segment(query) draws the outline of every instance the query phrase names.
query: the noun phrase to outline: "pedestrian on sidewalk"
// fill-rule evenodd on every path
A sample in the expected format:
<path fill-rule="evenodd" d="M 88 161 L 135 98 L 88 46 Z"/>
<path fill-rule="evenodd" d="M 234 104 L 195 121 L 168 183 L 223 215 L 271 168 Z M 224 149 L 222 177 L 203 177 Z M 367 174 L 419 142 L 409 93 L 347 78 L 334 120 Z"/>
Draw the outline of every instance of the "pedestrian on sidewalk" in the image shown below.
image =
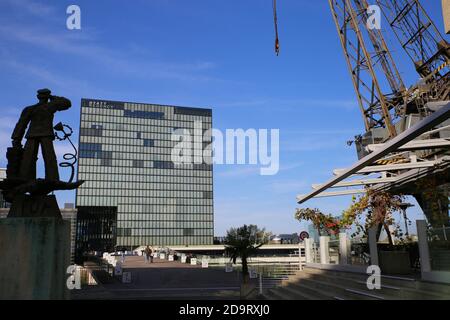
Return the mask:
<path fill-rule="evenodd" d="M 144 251 L 145 259 L 146 263 L 148 263 L 149 262 L 151 258 L 150 259 L 152 251 L 149 246 L 147 246 Z"/>
<path fill-rule="evenodd" d="M 144 256 L 144 261 L 147 262 L 148 258 L 147 254 L 145 249 L 141 251 L 142 253 L 143 258 Z"/>

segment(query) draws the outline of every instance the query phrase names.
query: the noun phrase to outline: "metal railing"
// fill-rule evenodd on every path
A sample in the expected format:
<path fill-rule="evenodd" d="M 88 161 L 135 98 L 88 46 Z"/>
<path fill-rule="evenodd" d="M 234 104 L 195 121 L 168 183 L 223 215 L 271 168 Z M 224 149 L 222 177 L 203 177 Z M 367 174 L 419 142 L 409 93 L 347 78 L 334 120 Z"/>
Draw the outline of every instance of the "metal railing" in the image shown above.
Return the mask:
<path fill-rule="evenodd" d="M 339 240 L 330 240 L 329 243 L 329 252 L 330 264 L 339 264 L 340 247 L 340 243 Z"/>
<path fill-rule="evenodd" d="M 249 266 L 250 282 L 254 287 L 244 295 L 241 293 L 241 299 L 258 299 L 270 290 L 281 286 L 283 282 L 296 275 L 301 269 L 301 265 L 297 263 L 286 263 L 272 264 L 268 265 L 263 263 L 256 263 L 252 262 Z M 240 265 L 237 269 L 238 272 L 241 271 Z"/>
<path fill-rule="evenodd" d="M 368 242 L 367 238 L 353 238 L 350 242 L 350 257 L 349 262 L 351 265 L 355 265 L 368 266 L 370 263 L 370 254 Z"/>
<path fill-rule="evenodd" d="M 260 293 L 264 292 L 266 290 L 271 289 L 277 287 L 281 285 L 283 281 L 288 280 L 292 276 L 298 273 L 302 269 L 299 263 L 274 264 L 268 265 L 251 263 L 250 268 L 254 270 L 258 278 L 258 286 Z"/>
<path fill-rule="evenodd" d="M 279 286 L 286 280 L 300 271 L 305 262 L 305 252 L 304 248 L 300 248 L 300 253 L 279 255 L 261 255 L 253 256 L 248 259 L 248 265 L 250 277 L 255 287 L 251 294 L 262 293 Z M 198 254 L 194 256 L 197 258 L 197 264 L 202 264 L 202 261 L 207 260 L 209 268 L 225 268 L 226 265 L 230 263 L 230 258 L 222 256 L 202 255 Z M 242 270 L 241 260 L 237 259 L 236 264 L 233 265 L 233 271 L 239 274 Z"/>
<path fill-rule="evenodd" d="M 321 259 L 320 254 L 320 246 L 318 242 L 313 242 L 312 245 L 312 249 L 311 247 L 312 253 L 312 257 L 313 263 L 320 263 Z"/>
<path fill-rule="evenodd" d="M 450 271 L 450 227 L 444 227 L 440 228 L 433 228 L 429 229 L 429 239 L 428 243 L 430 251 L 431 268 L 435 271 Z"/>

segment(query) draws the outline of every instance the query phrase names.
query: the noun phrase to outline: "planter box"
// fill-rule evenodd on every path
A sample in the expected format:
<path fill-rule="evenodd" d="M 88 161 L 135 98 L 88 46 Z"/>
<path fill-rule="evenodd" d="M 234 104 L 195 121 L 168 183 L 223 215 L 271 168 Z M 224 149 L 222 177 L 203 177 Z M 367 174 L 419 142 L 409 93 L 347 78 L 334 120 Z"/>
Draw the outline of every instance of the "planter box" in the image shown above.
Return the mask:
<path fill-rule="evenodd" d="M 411 266 L 409 253 L 404 251 L 379 251 L 379 262 L 381 270 L 383 274 L 411 274 Z"/>

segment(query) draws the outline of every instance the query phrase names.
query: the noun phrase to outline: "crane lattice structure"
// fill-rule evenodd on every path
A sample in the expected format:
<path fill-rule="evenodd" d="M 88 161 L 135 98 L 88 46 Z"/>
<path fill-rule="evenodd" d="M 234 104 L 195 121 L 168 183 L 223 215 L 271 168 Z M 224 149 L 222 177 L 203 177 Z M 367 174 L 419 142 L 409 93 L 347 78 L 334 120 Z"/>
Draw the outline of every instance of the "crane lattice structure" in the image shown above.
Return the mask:
<path fill-rule="evenodd" d="M 448 214 L 450 187 L 450 47 L 418 0 L 372 0 L 371 4 L 366 0 L 328 0 L 363 118 L 366 132 L 356 137 L 355 141 L 359 161 L 349 168 L 334 170 L 334 178 L 322 184 L 313 184 L 313 191 L 305 195 L 299 195 L 297 203 L 303 203 L 314 197 L 320 197 L 355 194 L 365 192 L 367 187 L 377 190 L 384 190 L 394 193 L 410 194 L 415 197 L 432 225 L 450 225 Z M 420 80 L 407 88 L 400 73 L 384 35 L 388 28 L 392 30 L 401 47 L 409 57 Z M 381 29 L 378 24 L 369 23 L 378 9 L 386 22 Z M 424 190 L 431 191 L 433 199 L 424 196 Z M 361 185 L 364 189 L 353 189 Z M 424 184 L 428 187 L 417 187 Z M 330 188 L 332 192 L 324 192 Z"/>
<path fill-rule="evenodd" d="M 418 0 L 375 0 L 383 13 L 401 45 L 413 62 L 417 71 L 422 80 L 410 88 L 406 88 L 383 34 L 381 30 L 368 24 L 370 17 L 370 6 L 367 0 L 329 0 L 330 6 L 356 93 L 360 109 L 363 116 L 366 132 L 376 128 L 385 128 L 386 134 L 379 137 L 379 142 L 383 142 L 394 137 L 402 130 L 394 125 L 408 114 L 417 113 L 424 117 L 430 111 L 425 108 L 426 103 L 433 101 L 441 101 L 450 99 L 450 82 L 449 78 L 450 66 L 450 46 L 444 39 L 421 5 Z"/>
<path fill-rule="evenodd" d="M 449 58 L 449 46 L 418 0 L 376 0 L 401 45 L 407 54 L 415 65 L 417 71 L 422 77 L 439 83 L 442 90 L 446 84 L 439 82 L 443 79 L 447 80 L 447 91 L 445 96 L 442 91 L 434 97 L 444 99 L 448 96 L 448 88 Z"/>
<path fill-rule="evenodd" d="M 350 72 L 365 126 L 367 131 L 374 128 L 381 127 L 386 128 L 390 137 L 397 136 L 393 123 L 401 112 L 400 107 L 403 103 L 403 98 L 405 86 L 380 30 L 369 30 L 366 23 L 370 17 L 366 9 L 368 5 L 366 0 L 355 1 L 342 0 L 329 0 L 335 22 Z M 388 94 L 385 88 L 388 83 Z"/>

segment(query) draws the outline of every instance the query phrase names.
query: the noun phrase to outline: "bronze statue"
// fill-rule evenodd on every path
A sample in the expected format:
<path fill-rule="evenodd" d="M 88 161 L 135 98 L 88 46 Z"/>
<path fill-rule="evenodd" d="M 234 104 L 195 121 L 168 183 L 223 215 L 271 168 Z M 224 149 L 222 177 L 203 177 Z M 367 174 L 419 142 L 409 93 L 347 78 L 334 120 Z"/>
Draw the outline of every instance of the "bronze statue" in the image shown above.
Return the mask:
<path fill-rule="evenodd" d="M 0 184 L 5 200 L 12 203 L 8 217 L 53 216 L 61 216 L 54 196 L 48 196 L 49 193 L 58 190 L 70 190 L 78 188 L 84 181 L 72 183 L 73 173 L 69 182 L 60 181 L 57 160 L 53 144 L 55 137 L 54 130 L 63 131 L 63 126 L 60 122 L 54 129 L 53 124 L 54 114 L 58 111 L 63 111 L 71 108 L 71 101 L 63 97 L 52 96 L 50 89 L 42 89 L 37 91 L 38 103 L 24 109 L 12 135 L 12 147 L 7 150 L 8 165 L 7 170 L 7 178 Z M 41 147 L 45 168 L 45 179 L 36 179 L 36 165 L 39 146 Z M 25 136 L 26 141 L 24 149 L 22 145 L 22 141 Z"/>
<path fill-rule="evenodd" d="M 24 179 L 31 180 L 36 179 L 36 163 L 39 145 L 41 146 L 45 167 L 45 179 L 59 182 L 59 176 L 56 156 L 53 144 L 55 137 L 53 126 L 53 120 L 55 112 L 66 110 L 71 107 L 71 102 L 67 98 L 52 96 L 50 90 L 46 89 L 38 90 L 37 97 L 39 101 L 37 104 L 27 107 L 23 111 L 12 135 L 13 147 L 18 148 L 23 148 L 21 143 L 27 127 L 29 127 L 25 137 L 27 141 L 24 148 L 23 155 L 21 163 L 19 176 Z"/>

